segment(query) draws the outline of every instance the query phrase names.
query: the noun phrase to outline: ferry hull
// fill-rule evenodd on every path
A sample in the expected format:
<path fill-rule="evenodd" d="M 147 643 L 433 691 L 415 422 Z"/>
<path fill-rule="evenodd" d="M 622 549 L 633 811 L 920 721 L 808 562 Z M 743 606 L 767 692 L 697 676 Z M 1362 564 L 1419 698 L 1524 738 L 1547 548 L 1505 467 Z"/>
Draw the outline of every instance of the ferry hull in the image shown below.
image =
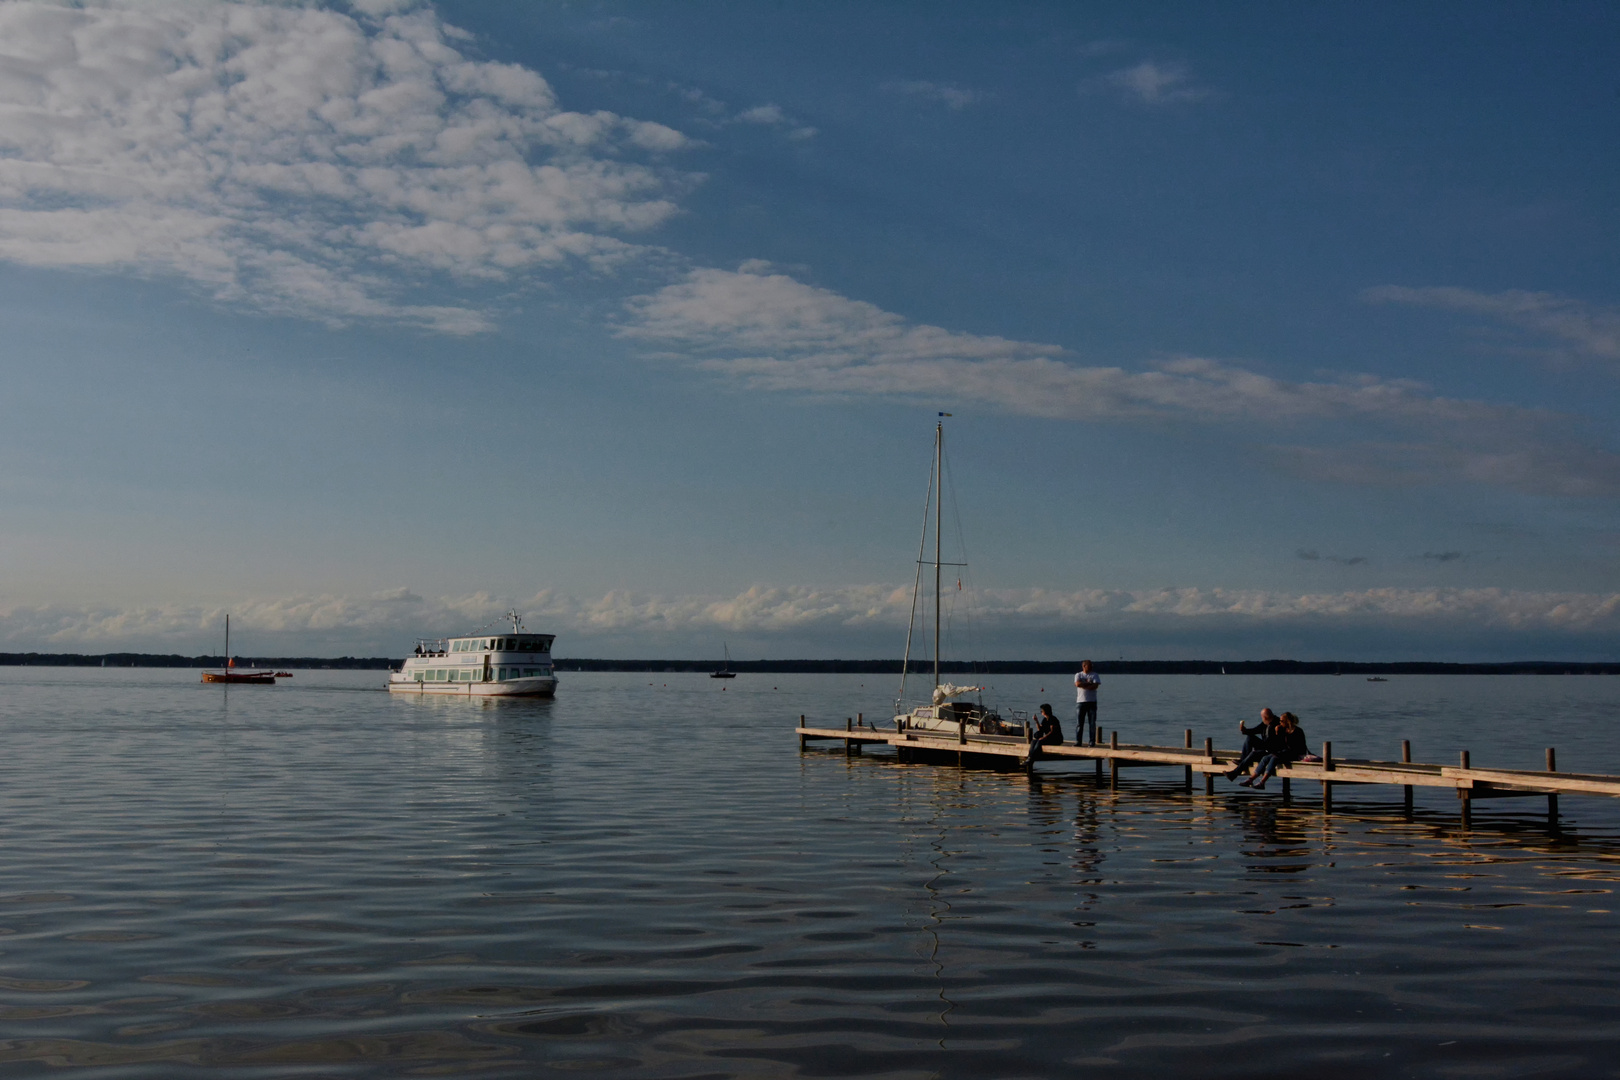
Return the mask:
<path fill-rule="evenodd" d="M 391 693 L 470 697 L 554 697 L 558 680 L 552 677 L 483 682 L 422 682 L 397 678 L 389 680 L 388 689 Z"/>

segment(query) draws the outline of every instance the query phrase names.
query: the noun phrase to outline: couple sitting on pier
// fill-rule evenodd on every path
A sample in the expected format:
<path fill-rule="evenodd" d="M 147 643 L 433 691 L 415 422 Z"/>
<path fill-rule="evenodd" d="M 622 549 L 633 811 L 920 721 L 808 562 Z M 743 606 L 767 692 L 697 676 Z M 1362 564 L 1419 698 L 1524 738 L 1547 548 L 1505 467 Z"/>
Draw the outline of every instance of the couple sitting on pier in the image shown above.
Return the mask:
<path fill-rule="evenodd" d="M 1262 790 L 1278 767 L 1311 757 L 1304 733 L 1294 713 L 1285 711 L 1279 718 L 1269 707 L 1261 709 L 1261 723 L 1252 729 L 1240 722 L 1239 727 L 1245 738 L 1242 754 L 1232 769 L 1225 774 L 1227 780 L 1235 780 L 1253 765 L 1257 766 L 1253 775 L 1241 781 L 1240 785 Z"/>

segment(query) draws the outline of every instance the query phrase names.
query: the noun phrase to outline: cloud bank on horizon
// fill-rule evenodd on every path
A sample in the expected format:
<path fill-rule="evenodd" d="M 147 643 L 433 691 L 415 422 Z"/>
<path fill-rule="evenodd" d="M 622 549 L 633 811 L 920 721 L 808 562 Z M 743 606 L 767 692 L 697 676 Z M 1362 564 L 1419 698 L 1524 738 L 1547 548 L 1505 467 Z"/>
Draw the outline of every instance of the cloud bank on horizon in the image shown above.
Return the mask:
<path fill-rule="evenodd" d="M 428 598 L 404 589 L 363 596 L 325 595 L 251 599 L 230 609 L 237 644 L 246 652 L 269 654 L 323 645 L 353 654 L 400 655 L 417 636 L 463 634 L 496 622 L 514 604 L 532 628 L 559 635 L 558 655 L 643 656 L 651 649 L 659 657 L 686 658 L 692 643 L 727 635 L 779 656 L 785 648 L 848 658 L 896 657 L 911 610 L 911 589 L 905 586 L 876 584 L 835 588 L 754 586 L 732 596 L 659 595 L 617 591 L 586 600 L 547 590 L 520 602 L 483 593 Z M 1348 624 L 1378 627 L 1399 640 L 1429 634 L 1499 632 L 1510 649 L 1550 638 L 1583 652 L 1600 651 L 1620 628 L 1620 593 L 1563 593 L 1485 588 L 1377 588 L 1310 594 L 1188 587 L 1138 591 L 1093 589 L 1064 592 L 1040 588 L 979 590 L 971 599 L 975 635 L 1034 645 L 1043 658 L 1097 648 L 1099 642 L 1196 639 L 1211 632 L 1234 641 L 1284 639 L 1323 656 L 1335 648 L 1332 629 Z M 226 612 L 217 606 L 173 604 L 134 608 L 53 605 L 0 607 L 0 651 L 89 652 L 138 651 L 200 653 L 217 648 Z M 1226 656 L 1221 646 L 1200 646 L 1203 656 Z M 969 613 L 965 599 L 950 617 Z"/>

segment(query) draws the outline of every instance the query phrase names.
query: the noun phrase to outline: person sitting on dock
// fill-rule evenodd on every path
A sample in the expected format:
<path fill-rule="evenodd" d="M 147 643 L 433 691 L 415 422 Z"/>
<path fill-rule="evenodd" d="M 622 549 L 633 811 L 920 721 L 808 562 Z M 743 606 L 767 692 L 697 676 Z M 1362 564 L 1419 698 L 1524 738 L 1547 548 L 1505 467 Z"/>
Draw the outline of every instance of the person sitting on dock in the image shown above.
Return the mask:
<path fill-rule="evenodd" d="M 1281 715 L 1275 738 L 1277 748 L 1262 758 L 1253 777 L 1239 782 L 1243 786 L 1250 786 L 1257 790 L 1263 789 L 1268 778 L 1275 774 L 1277 768 L 1299 760 L 1310 753 L 1304 732 L 1298 723 L 1298 719 L 1291 711 Z"/>
<path fill-rule="evenodd" d="M 1037 747 L 1062 745 L 1064 740 L 1060 722 L 1053 712 L 1051 704 L 1042 703 L 1035 719 L 1037 725 L 1032 742 L 1032 749 Z"/>
<path fill-rule="evenodd" d="M 1239 730 L 1245 737 L 1241 755 L 1231 770 L 1224 774 L 1226 779 L 1235 780 L 1274 748 L 1271 744 L 1279 722 L 1277 716 L 1268 706 L 1261 710 L 1260 723 L 1251 729 L 1240 721 Z"/>

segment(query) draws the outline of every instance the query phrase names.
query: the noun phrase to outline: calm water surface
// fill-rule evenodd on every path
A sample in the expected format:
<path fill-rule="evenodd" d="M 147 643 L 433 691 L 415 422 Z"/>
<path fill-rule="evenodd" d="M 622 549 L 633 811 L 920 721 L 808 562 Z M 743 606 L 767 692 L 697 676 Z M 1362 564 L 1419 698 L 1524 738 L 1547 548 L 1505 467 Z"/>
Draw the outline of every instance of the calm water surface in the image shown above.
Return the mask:
<path fill-rule="evenodd" d="M 277 688 L 200 686 L 188 671 L 0 668 L 0 1074 L 11 1077 L 749 1076 L 1610 1076 L 1620 1074 L 1616 883 L 1620 878 L 1620 801 L 1565 796 L 1562 830 L 1549 832 L 1541 799 L 1484 802 L 1464 835 L 1450 794 L 1422 794 L 1409 821 L 1395 791 L 1339 789 L 1329 818 L 1307 784 L 1290 807 L 1221 782 L 1216 797 L 1184 794 L 1173 770 L 1129 771 L 1118 793 L 1097 786 L 1088 766 L 1057 766 L 1041 777 L 898 764 L 880 753 L 797 752 L 793 721 L 888 715 L 892 678 L 743 675 L 727 686 L 693 675 L 566 674 L 555 702 L 417 700 L 380 693 L 380 673 L 303 672 Z M 1178 743 L 1186 726 L 1233 746 L 1233 727 L 1264 704 L 1299 711 L 1313 743 L 1332 738 L 1337 755 L 1394 757 L 1406 736 L 1419 759 L 1534 768 L 1552 744 L 1564 769 L 1620 773 L 1620 679 L 1593 677 L 1270 678 L 1106 677 L 1101 719 L 1124 740 Z M 987 698 L 1023 708 L 1051 700 L 1073 726 L 1064 679 L 1005 676 Z"/>

